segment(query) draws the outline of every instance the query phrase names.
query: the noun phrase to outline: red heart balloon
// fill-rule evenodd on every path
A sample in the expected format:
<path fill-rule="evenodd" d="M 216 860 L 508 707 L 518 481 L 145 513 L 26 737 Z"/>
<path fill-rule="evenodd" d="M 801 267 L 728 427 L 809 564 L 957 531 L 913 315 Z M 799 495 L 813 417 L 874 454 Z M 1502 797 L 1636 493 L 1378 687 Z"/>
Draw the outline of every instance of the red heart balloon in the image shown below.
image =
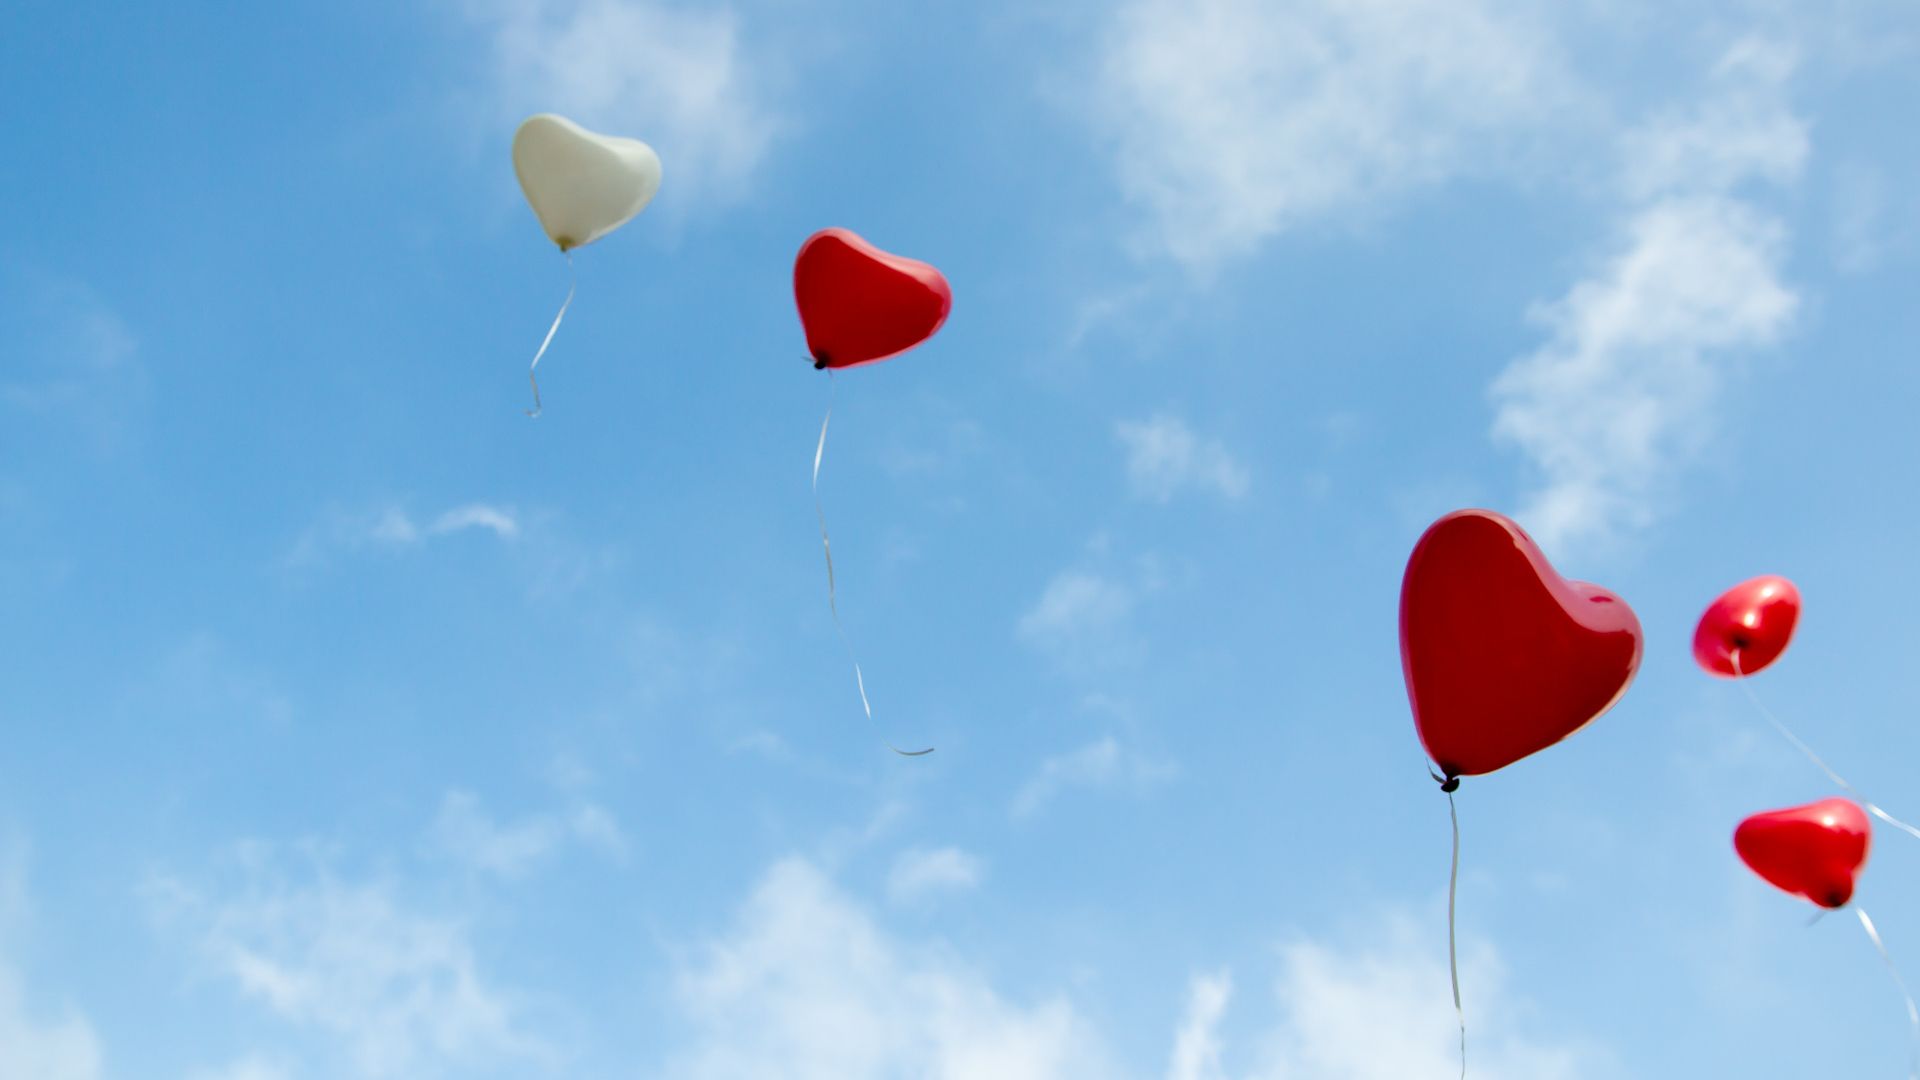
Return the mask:
<path fill-rule="evenodd" d="M 800 318 L 816 368 L 843 368 L 889 358 L 916 346 L 933 335 L 945 321 L 952 305 L 949 285 L 939 271 L 928 264 L 882 251 L 848 229 L 828 228 L 809 237 L 799 250 L 794 269 L 794 287 Z"/>
<path fill-rule="evenodd" d="M 1860 806 L 1845 798 L 1830 798 L 1802 806 L 1759 813 L 1744 819 L 1734 831 L 1734 846 L 1741 859 L 1761 878 L 1789 893 L 1830 909 L 1846 905 L 1854 891 L 1858 874 L 1866 862 L 1871 836 L 1869 819 Z"/>
<path fill-rule="evenodd" d="M 1776 660 L 1790 644 L 1802 604 L 1796 586 L 1786 578 L 1770 574 L 1745 581 L 1722 594 L 1701 615 L 1693 642 L 1693 654 L 1698 664 L 1711 674 L 1729 677 L 1754 674 Z"/>
<path fill-rule="evenodd" d="M 1420 740 L 1450 785 L 1456 776 L 1486 774 L 1559 742 L 1610 708 L 1623 694 L 1637 670 L 1642 650 L 1642 628 L 1629 606 L 1605 588 L 1560 578 L 1528 535 L 1512 520 L 1487 510 L 1461 510 L 1442 517 L 1423 534 L 1409 558 L 1401 593 L 1400 634 L 1403 671 Z"/>

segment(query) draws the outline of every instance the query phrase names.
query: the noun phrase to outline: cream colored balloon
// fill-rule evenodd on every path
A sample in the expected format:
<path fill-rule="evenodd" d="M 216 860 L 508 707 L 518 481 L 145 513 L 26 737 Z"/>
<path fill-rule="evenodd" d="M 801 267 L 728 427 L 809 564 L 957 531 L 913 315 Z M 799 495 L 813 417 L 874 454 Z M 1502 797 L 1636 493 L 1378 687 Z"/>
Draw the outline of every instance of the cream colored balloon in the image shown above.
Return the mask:
<path fill-rule="evenodd" d="M 556 114 L 538 114 L 522 122 L 515 135 L 512 148 L 513 164 L 523 191 L 548 236 L 565 252 L 595 241 L 634 217 L 652 200 L 661 182 L 661 163 L 652 148 L 640 140 L 596 134 Z"/>

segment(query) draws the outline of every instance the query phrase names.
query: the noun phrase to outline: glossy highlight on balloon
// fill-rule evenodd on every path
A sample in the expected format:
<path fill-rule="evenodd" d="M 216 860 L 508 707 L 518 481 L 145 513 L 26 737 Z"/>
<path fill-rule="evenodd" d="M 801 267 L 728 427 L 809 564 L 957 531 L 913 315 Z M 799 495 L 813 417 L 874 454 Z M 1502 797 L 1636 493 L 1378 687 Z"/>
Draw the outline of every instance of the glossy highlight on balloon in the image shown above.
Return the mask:
<path fill-rule="evenodd" d="M 1802 605 L 1796 585 L 1785 577 L 1769 575 L 1746 580 L 1723 593 L 1704 611 L 1698 623 L 1693 642 L 1693 654 L 1697 663 L 1710 674 L 1730 678 L 1751 675 L 1772 664 L 1785 650 L 1793 637 Z"/>
<path fill-rule="evenodd" d="M 1561 578 L 1529 536 L 1515 522 L 1493 511 L 1470 509 L 1448 514 L 1434 523 L 1418 541 L 1408 561 L 1401 594 L 1400 637 L 1403 672 L 1419 738 L 1450 787 L 1456 777 L 1489 773 L 1562 741 L 1609 709 L 1625 692 L 1637 670 L 1643 650 L 1643 633 L 1633 610 L 1614 593 L 1595 585 Z"/>
<path fill-rule="evenodd" d="M 1870 821 L 1861 806 L 1845 798 L 1831 798 L 1804 805 L 1754 814 L 1737 825 L 1732 842 L 1740 858 L 1761 878 L 1786 892 L 1830 909 L 1844 906 L 1854 894 L 1857 878 L 1867 859 L 1871 836 Z"/>
<path fill-rule="evenodd" d="M 951 308 L 951 290 L 944 276 L 930 264 L 882 251 L 848 229 L 830 227 L 812 235 L 802 244 L 794 266 L 795 296 L 810 355 L 817 368 L 844 368 L 888 359 L 923 343 L 943 325 Z"/>

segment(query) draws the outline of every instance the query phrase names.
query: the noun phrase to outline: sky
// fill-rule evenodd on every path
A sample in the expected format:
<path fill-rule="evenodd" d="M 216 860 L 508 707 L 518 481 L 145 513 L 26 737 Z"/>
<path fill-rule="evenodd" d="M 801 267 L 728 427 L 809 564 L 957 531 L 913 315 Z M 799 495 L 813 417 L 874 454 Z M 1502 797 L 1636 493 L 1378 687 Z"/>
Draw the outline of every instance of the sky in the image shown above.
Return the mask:
<path fill-rule="evenodd" d="M 1897 815 L 1920 815 L 1913 569 L 1920 323 L 1920 14 L 1906 1 L 1143 0 L 907 6 L 862 0 L 450 0 L 253 5 L 17 1 L 0 16 L 0 214 L 0 1080 L 1403 1079 L 1458 1070 L 1446 961 L 1447 814 L 1412 729 L 1397 654 L 1397 586 L 1413 541 L 1441 513 L 1477 505 L 1514 515 L 1567 576 L 1606 584 L 1640 613 L 1646 661 L 1617 708 L 1558 747 L 1462 786 L 1461 981 L 1477 1079 L 1900 1076 L 1908 1039 L 1899 995 L 1858 926 L 1767 888 L 1730 851 L 1741 816 L 1834 793 L 1732 687 L 1691 665 L 1693 619 L 1721 589 L 1762 572 L 1793 577 L 1807 601 L 1798 639 L 1753 688 L 1858 787 Z M 944 270 L 956 296 L 949 324 L 918 351 L 829 377 L 810 368 L 790 295 L 790 259 L 808 233 L 837 224 Z M 516 186 L 507 150 L 519 119 L 545 110 L 655 146 L 666 179 L 645 214 L 577 254 L 578 295 L 541 368 L 545 415 L 530 421 L 526 367 L 569 282 Z M 1858 892 L 1895 958 L 1920 975 L 1920 843 L 1883 829 Z M 869 723 L 829 612 L 808 470 L 830 395 L 835 412 L 820 479 L 845 623 L 876 711 Z"/>

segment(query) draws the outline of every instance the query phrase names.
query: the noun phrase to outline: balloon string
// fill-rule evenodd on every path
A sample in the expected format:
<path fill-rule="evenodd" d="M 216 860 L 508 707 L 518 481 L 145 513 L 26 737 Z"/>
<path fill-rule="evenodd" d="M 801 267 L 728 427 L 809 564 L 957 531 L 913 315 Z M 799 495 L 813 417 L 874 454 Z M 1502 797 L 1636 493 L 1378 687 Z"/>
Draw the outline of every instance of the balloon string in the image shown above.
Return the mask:
<path fill-rule="evenodd" d="M 1739 684 L 1752 704 L 1780 735 L 1786 739 L 1827 776 L 1830 781 L 1856 799 L 1872 814 L 1886 823 L 1920 839 L 1920 829 L 1892 816 L 1863 794 L 1833 769 L 1804 742 L 1787 727 L 1762 701 L 1751 687 L 1740 663 L 1740 650 L 1734 649 L 1730 658 Z"/>
<path fill-rule="evenodd" d="M 1449 880 L 1448 903 L 1448 952 L 1453 1001 L 1455 1006 L 1460 1035 L 1459 1043 L 1462 1080 L 1467 1077 L 1466 1028 L 1459 981 L 1456 940 L 1456 904 L 1460 849 L 1460 836 L 1457 810 L 1452 791 L 1447 791 L 1452 832 L 1452 854 Z"/>
<path fill-rule="evenodd" d="M 534 409 L 523 410 L 528 417 L 535 418 L 541 415 L 542 407 L 536 373 L 538 364 L 550 345 L 574 297 L 577 286 L 577 273 L 574 266 L 572 251 L 565 251 L 570 281 L 568 293 L 554 319 L 529 367 L 529 378 L 534 400 Z"/>
<path fill-rule="evenodd" d="M 1910 1080 L 1920 1080 L 1920 1012 L 1911 993 L 1884 944 L 1873 922 L 1863 908 L 1856 905 L 1855 910 L 1863 929 L 1877 950 L 1903 996 L 1910 1027 Z"/>
<path fill-rule="evenodd" d="M 840 619 L 837 609 L 837 594 L 829 534 L 819 493 L 819 477 L 835 394 L 833 377 L 829 370 L 830 400 L 823 421 L 813 462 L 812 485 L 817 518 L 819 522 L 828 579 L 830 609 L 836 630 L 852 664 L 863 709 L 869 722 L 873 722 L 873 713 L 864 684 L 864 677 L 856 653 Z M 889 749 L 902 756 L 922 756 L 933 752 L 933 747 L 917 750 L 902 750 L 883 738 Z"/>

